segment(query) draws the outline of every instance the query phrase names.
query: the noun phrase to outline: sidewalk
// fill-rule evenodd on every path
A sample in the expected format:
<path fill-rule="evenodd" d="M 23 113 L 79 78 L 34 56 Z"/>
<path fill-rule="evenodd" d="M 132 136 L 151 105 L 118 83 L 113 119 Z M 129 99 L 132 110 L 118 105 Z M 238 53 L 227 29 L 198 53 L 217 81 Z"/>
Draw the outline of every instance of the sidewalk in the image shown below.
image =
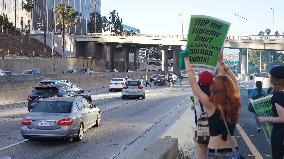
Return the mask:
<path fill-rule="evenodd" d="M 178 140 L 178 148 L 180 152 L 181 155 L 185 158 L 191 158 L 195 148 L 195 142 L 193 141 L 195 124 L 194 121 L 194 112 L 190 107 L 191 101 L 189 100 L 183 105 L 188 108 L 187 109 L 180 117 L 180 118 L 175 121 L 175 123 L 159 138 L 163 138 L 167 136 L 171 136 L 171 138 L 177 138 Z"/>

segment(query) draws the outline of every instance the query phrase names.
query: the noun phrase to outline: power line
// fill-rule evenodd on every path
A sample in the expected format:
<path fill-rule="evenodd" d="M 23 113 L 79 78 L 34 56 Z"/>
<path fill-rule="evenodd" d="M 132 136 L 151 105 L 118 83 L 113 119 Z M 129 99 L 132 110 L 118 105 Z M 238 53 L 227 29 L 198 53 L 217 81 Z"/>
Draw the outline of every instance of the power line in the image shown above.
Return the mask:
<path fill-rule="evenodd" d="M 233 14 L 236 16 L 245 20 L 249 20 L 248 19 L 244 17 L 237 14 Z"/>

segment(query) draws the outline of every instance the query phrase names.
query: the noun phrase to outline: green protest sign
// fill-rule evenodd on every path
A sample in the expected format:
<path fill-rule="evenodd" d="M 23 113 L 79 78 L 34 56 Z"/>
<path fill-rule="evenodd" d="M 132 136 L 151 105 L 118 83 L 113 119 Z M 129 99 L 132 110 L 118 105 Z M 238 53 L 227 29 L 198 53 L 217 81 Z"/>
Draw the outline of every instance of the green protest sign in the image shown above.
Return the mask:
<path fill-rule="evenodd" d="M 189 60 L 193 67 L 197 69 L 204 69 L 215 70 L 218 60 L 219 54 L 223 47 L 224 42 L 227 36 L 228 31 L 230 26 L 230 23 L 211 17 L 200 15 L 193 15 L 191 17 L 189 29 L 188 34 L 187 44 L 190 49 Z"/>
<path fill-rule="evenodd" d="M 272 95 L 268 96 L 254 100 L 250 100 L 256 113 L 257 117 L 268 117 L 273 115 L 272 112 L 272 105 L 271 101 Z M 261 124 L 262 127 L 265 135 L 268 141 L 270 139 L 272 130 L 272 124 L 270 123 L 265 123 Z"/>

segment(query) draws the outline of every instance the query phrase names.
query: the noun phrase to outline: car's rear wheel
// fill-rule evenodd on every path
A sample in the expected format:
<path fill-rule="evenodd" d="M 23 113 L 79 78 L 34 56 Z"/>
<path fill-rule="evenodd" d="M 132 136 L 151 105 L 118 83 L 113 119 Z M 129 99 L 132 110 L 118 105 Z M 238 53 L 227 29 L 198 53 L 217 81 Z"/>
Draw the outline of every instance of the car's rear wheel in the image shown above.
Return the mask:
<path fill-rule="evenodd" d="M 109 88 L 109 92 L 112 92 L 114 90 L 110 89 Z"/>
<path fill-rule="evenodd" d="M 122 95 L 122 99 L 126 99 L 126 96 Z"/>
<path fill-rule="evenodd" d="M 144 96 L 143 94 L 142 99 L 145 99 L 145 95 Z"/>
<path fill-rule="evenodd" d="M 78 135 L 76 136 L 74 140 L 77 141 L 77 142 L 82 140 L 84 135 L 84 128 L 83 123 L 81 123 L 78 131 Z"/>

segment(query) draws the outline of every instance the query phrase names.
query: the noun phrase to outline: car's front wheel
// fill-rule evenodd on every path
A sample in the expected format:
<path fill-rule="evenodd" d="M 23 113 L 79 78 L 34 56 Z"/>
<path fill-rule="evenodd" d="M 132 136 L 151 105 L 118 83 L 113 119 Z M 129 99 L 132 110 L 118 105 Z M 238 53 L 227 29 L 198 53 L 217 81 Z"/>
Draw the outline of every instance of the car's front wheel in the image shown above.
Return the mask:
<path fill-rule="evenodd" d="M 112 89 L 109 89 L 109 92 L 112 92 Z"/>
<path fill-rule="evenodd" d="M 78 131 L 78 135 L 76 136 L 74 140 L 77 141 L 77 142 L 82 140 L 84 135 L 84 128 L 83 123 L 81 123 Z"/>
<path fill-rule="evenodd" d="M 122 99 L 126 99 L 126 96 L 122 95 Z"/>

